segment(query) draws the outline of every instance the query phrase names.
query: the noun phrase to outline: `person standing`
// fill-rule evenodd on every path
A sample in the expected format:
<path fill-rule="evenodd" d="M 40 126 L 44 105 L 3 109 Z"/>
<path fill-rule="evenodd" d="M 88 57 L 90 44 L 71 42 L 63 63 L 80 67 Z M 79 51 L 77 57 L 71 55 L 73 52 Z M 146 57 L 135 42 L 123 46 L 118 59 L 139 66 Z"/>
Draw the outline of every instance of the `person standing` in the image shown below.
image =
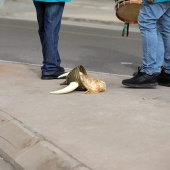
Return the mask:
<path fill-rule="evenodd" d="M 157 2 L 154 2 L 154 0 L 143 0 L 142 6 L 139 13 L 138 22 L 140 30 L 142 37 L 142 41 L 143 53 L 142 64 L 137 75 L 130 79 L 126 79 L 122 81 L 122 84 L 126 86 L 133 87 L 142 88 L 140 87 L 148 88 L 157 86 L 158 84 L 166 86 L 170 86 L 170 0 L 157 0 Z M 163 47 L 160 46 L 161 42 L 159 38 L 160 37 L 158 33 L 160 33 L 163 40 Z M 162 54 L 161 56 L 158 55 L 163 53 L 158 50 L 164 50 L 163 56 L 163 60 L 162 58 Z M 161 71 L 160 63 L 165 65 L 164 66 Z M 157 72 L 162 72 L 158 75 L 154 74 Z M 157 64 L 157 63 L 159 63 L 159 68 Z"/>
<path fill-rule="evenodd" d="M 72 0 L 33 0 L 34 5 L 36 10 L 38 24 L 39 28 L 38 31 L 41 43 L 42 48 L 43 60 L 43 65 L 41 68 L 42 74 L 41 79 L 45 80 L 56 79 L 62 74 L 66 72 L 64 68 L 60 66 L 61 62 L 60 55 L 58 49 L 58 45 L 60 28 L 61 24 L 62 16 L 65 4 L 65 2 L 69 2 Z"/>

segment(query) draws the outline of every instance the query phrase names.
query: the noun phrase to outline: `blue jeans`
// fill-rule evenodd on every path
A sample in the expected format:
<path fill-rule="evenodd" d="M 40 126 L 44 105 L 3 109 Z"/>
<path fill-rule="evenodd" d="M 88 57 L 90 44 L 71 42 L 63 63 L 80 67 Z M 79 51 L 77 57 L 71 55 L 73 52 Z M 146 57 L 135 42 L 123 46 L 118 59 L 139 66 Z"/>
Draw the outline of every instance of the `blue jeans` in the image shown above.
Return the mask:
<path fill-rule="evenodd" d="M 38 24 L 39 26 L 39 30 L 38 30 L 41 43 L 42 47 L 43 59 L 43 65 L 41 68 L 43 76 L 44 75 L 49 75 L 55 73 L 58 69 L 60 67 L 61 61 L 58 49 L 59 34 L 61 23 L 62 16 L 65 4 L 64 2 L 42 2 L 34 1 L 35 8 L 36 8 Z"/>
<path fill-rule="evenodd" d="M 162 64 L 164 63 L 165 71 L 165 72 L 170 74 L 170 2 L 158 3 L 156 4 L 150 3 L 145 0 L 144 0 L 139 14 L 138 21 L 139 26 L 142 37 L 143 55 L 142 61 L 141 72 L 144 72 L 150 75 L 151 75 L 155 72 L 160 72 Z"/>

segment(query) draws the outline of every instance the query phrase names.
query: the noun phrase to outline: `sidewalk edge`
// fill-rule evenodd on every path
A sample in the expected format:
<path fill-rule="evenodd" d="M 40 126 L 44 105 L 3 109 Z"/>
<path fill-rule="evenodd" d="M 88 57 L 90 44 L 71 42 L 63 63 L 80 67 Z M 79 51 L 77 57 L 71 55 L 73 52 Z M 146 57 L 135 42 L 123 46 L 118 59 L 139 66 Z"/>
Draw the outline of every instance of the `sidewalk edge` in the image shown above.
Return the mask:
<path fill-rule="evenodd" d="M 21 122 L 12 117 L 7 113 L 4 113 L 4 112 L 0 110 L 0 156 L 2 156 L 5 160 L 11 164 L 18 170 L 38 170 L 36 169 L 47 170 L 61 169 L 68 170 L 89 170 L 91 169 L 87 167 L 67 153 L 62 150 L 54 145 L 42 136 L 39 134 L 35 132 L 27 126 L 25 125 Z"/>

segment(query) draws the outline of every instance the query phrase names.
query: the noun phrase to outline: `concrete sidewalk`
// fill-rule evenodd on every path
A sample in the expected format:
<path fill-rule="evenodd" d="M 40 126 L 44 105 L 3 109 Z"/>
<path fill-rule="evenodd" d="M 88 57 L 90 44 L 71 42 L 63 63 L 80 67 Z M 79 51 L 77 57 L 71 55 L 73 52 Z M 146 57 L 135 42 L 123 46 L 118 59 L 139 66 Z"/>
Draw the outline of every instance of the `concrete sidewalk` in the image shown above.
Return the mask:
<path fill-rule="evenodd" d="M 0 155 L 10 162 L 19 170 L 116 170 L 169 170 L 170 164 L 170 117 L 169 113 L 170 107 L 170 88 L 158 86 L 156 89 L 138 89 L 126 88 L 121 85 L 121 80 L 127 77 L 120 77 L 116 75 L 88 73 L 92 77 L 99 78 L 107 83 L 107 90 L 102 93 L 92 95 L 88 95 L 78 91 L 63 95 L 53 95 L 48 93 L 61 88 L 60 84 L 63 80 L 44 81 L 40 79 L 40 68 L 37 66 L 18 64 L 7 62 L 0 62 L 0 145 Z"/>

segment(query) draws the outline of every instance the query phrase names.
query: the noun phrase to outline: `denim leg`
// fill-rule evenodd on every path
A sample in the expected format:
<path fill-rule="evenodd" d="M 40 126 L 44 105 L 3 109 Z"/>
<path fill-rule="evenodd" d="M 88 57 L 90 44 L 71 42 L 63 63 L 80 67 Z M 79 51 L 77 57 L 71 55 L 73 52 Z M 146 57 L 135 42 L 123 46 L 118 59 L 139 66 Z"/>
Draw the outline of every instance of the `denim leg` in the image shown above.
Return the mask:
<path fill-rule="evenodd" d="M 142 37 L 143 55 L 142 61 L 143 60 L 141 68 L 141 72 L 144 72 L 150 75 L 151 75 L 155 72 L 156 68 L 157 57 L 157 53 L 160 53 L 157 51 L 158 47 L 158 38 L 157 21 L 162 15 L 163 14 L 163 10 L 161 8 L 158 4 L 151 4 L 144 1 L 141 8 L 138 20 L 138 22 Z"/>
<path fill-rule="evenodd" d="M 55 72 L 59 67 L 61 63 L 60 56 L 58 50 L 59 33 L 60 29 L 62 16 L 65 4 L 64 2 L 50 2 L 52 3 L 44 2 L 36 2 L 38 3 L 34 3 L 36 7 L 37 13 L 38 22 L 39 26 L 39 33 L 42 46 L 43 58 L 43 65 L 41 69 L 43 75 L 49 75 L 55 73 Z"/>
<path fill-rule="evenodd" d="M 157 32 L 158 44 L 156 54 L 156 59 L 155 68 L 155 72 L 160 73 L 163 65 L 164 57 L 164 52 L 165 52 L 164 48 L 163 39 L 159 29 L 159 27 L 158 25 Z"/>
<path fill-rule="evenodd" d="M 165 54 L 163 39 L 159 29 L 158 23 L 157 25 L 157 35 L 158 43 L 156 53 L 156 58 L 155 69 L 154 67 L 155 71 L 153 72 L 157 73 L 160 73 L 161 72 L 164 60 L 164 52 Z"/>
<path fill-rule="evenodd" d="M 162 8 L 166 9 L 167 7 L 167 9 L 163 16 L 159 19 L 160 25 L 160 31 L 163 38 L 164 45 L 165 51 L 164 61 L 165 63 L 164 62 L 165 66 L 164 64 L 165 72 L 169 74 L 170 74 L 170 2 L 166 2 L 168 3 L 162 5 Z"/>
<path fill-rule="evenodd" d="M 37 18 L 39 29 L 38 31 L 41 43 L 42 46 L 43 42 L 44 37 L 43 39 L 44 35 L 44 21 L 45 7 L 45 3 L 36 1 L 32 1 L 34 2 L 35 9 L 36 7 Z"/>

